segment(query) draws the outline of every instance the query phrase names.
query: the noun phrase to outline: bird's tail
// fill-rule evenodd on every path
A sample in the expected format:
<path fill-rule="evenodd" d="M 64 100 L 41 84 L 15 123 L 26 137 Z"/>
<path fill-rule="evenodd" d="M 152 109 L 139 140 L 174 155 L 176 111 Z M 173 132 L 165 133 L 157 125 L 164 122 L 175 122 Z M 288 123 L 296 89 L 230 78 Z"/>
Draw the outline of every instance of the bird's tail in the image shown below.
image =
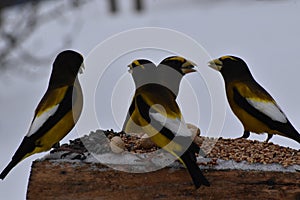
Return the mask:
<path fill-rule="evenodd" d="M 196 188 L 199 188 L 201 185 L 210 186 L 210 183 L 202 173 L 199 167 L 196 162 L 195 150 L 199 148 L 196 144 L 192 142 L 192 143 L 190 146 L 180 158 L 184 163 L 191 177 Z M 198 148 L 195 147 L 197 146 Z"/>
<path fill-rule="evenodd" d="M 1 173 L 0 175 L 0 179 L 1 179 L 3 180 L 12 169 L 13 168 L 18 164 L 18 161 L 13 159 L 12 159 L 8 165 L 6 167 Z"/>
<path fill-rule="evenodd" d="M 12 158 L 12 159 L 8 165 L 6 167 L 1 173 L 0 175 L 0 179 L 2 179 L 3 180 L 6 176 L 12 169 L 13 168 L 22 160 L 29 156 L 34 149 L 35 145 L 33 141 L 27 137 L 24 137 L 23 142 L 22 140 L 21 144 Z"/>
<path fill-rule="evenodd" d="M 292 139 L 293 139 L 299 143 L 300 145 L 300 135 L 296 130 L 292 133 L 294 134 L 291 134 Z"/>
<path fill-rule="evenodd" d="M 288 128 L 289 127 L 287 130 L 283 130 L 282 132 L 286 132 L 288 134 L 282 134 L 282 135 L 292 139 L 296 141 L 300 144 L 300 135 L 298 131 L 291 125 L 293 124 L 289 124 Z"/>

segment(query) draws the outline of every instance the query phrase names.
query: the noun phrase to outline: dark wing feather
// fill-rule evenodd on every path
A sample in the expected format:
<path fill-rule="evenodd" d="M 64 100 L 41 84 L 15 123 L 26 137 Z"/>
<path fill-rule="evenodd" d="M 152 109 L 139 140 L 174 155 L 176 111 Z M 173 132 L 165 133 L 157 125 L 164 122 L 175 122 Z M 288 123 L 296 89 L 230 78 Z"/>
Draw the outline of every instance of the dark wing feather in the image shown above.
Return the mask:
<path fill-rule="evenodd" d="M 237 88 L 233 88 L 233 92 L 234 98 L 233 96 L 234 101 L 237 105 L 243 109 L 252 116 L 267 125 L 270 129 L 275 130 L 282 133 L 282 134 L 299 142 L 300 144 L 300 135 L 288 120 L 287 121 L 286 123 L 278 122 L 280 121 L 275 121 L 265 114 L 261 112 L 252 106 L 247 100 L 247 99 L 242 96 L 239 92 Z"/>

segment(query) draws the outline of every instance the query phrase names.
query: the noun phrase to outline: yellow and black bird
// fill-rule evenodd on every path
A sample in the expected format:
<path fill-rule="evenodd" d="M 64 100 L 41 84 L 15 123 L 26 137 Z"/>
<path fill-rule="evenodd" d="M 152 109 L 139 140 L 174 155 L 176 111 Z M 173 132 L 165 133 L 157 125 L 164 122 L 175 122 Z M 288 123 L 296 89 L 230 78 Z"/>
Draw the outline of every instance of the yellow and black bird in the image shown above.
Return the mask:
<path fill-rule="evenodd" d="M 164 149 L 172 154 L 180 160 L 184 164 L 193 180 L 195 187 L 198 188 L 202 185 L 210 186 L 210 185 L 207 179 L 203 175 L 196 162 L 195 152 L 199 152 L 199 147 L 192 141 L 191 134 L 183 120 L 180 110 L 175 100 L 176 98 L 175 94 L 168 88 L 160 84 L 161 81 L 158 72 L 154 73 L 151 71 L 154 69 L 155 65 L 149 61 L 151 63 L 147 66 L 138 60 L 129 65 L 135 83 L 139 82 L 139 80 L 144 80 L 137 75 L 144 73 L 141 77 L 146 77 L 148 70 L 153 74 L 152 79 L 152 83 L 146 84 L 137 88 L 135 92 L 131 106 L 130 116 L 134 123 L 129 124 L 125 122 L 125 132 L 129 133 L 136 128 L 132 125 L 138 126 L 148 134 L 153 142 L 158 146 Z M 135 73 L 136 71 L 141 73 Z"/>
<path fill-rule="evenodd" d="M 77 76 L 83 66 L 83 57 L 77 52 L 71 50 L 67 50 L 58 54 L 53 64 L 53 67 L 47 90 L 37 107 L 30 128 L 10 162 L 0 175 L 0 179 L 4 179 L 11 169 L 16 166 L 19 162 L 33 154 L 46 151 L 50 149 L 69 133 L 74 126 L 80 116 L 83 104 L 83 99 L 81 87 L 79 82 Z"/>
<path fill-rule="evenodd" d="M 128 72 L 129 71 L 132 75 L 133 73 L 133 68 L 134 70 L 134 82 L 136 90 L 145 85 L 150 84 L 154 84 L 158 83 L 157 73 L 157 69 L 155 64 L 150 61 L 146 59 L 137 59 L 139 60 L 135 60 L 130 64 Z M 135 121 L 138 121 L 133 117 L 135 116 L 139 116 L 138 111 L 135 107 L 135 103 L 134 98 L 131 102 L 130 106 L 125 119 L 122 130 L 126 132 L 125 130 L 129 130 L 130 128 L 130 133 L 141 133 L 144 131 L 140 126 L 135 123 Z"/>
<path fill-rule="evenodd" d="M 286 116 L 269 93 L 261 86 L 257 83 L 251 74 L 247 64 L 240 58 L 233 56 L 224 56 L 209 62 L 209 66 L 221 73 L 225 82 L 226 93 L 229 104 L 232 110 L 244 126 L 244 131 L 243 138 L 248 138 L 251 132 L 259 134 L 264 133 L 268 133 L 267 143 L 275 133 L 292 139 L 300 143 L 300 136 L 296 129 L 292 125 L 289 121 Z"/>

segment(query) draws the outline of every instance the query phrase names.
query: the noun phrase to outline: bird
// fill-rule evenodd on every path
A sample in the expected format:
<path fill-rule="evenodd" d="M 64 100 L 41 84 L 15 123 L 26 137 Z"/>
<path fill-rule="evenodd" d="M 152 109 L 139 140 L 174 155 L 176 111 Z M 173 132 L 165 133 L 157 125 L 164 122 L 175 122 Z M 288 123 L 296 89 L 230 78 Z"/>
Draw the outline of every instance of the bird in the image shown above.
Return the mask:
<path fill-rule="evenodd" d="M 197 164 L 195 153 L 199 151 L 200 148 L 194 143 L 190 132 L 187 128 L 182 116 L 180 109 L 176 101 L 176 95 L 168 88 L 160 84 L 161 82 L 158 72 L 159 72 L 153 63 L 149 61 L 148 68 L 145 64 L 135 65 L 138 63 L 143 63 L 135 59 L 129 67 L 135 83 L 144 79 L 137 76 L 147 77 L 148 71 L 153 74 L 151 79 L 155 80 L 136 89 L 130 108 L 130 116 L 135 125 L 141 128 L 150 138 L 156 145 L 171 153 L 182 162 L 187 169 L 191 177 L 196 188 L 198 188 L 202 185 L 209 186 L 209 182 L 202 173 Z M 126 133 L 130 133 L 132 129 L 132 124 L 128 124 L 125 120 L 124 128 Z M 156 69 L 156 73 L 153 73 L 153 68 Z"/>
<path fill-rule="evenodd" d="M 82 110 L 83 102 L 83 97 L 81 87 L 77 75 L 84 68 L 83 61 L 83 56 L 78 52 L 71 50 L 65 50 L 58 54 L 54 61 L 48 87 L 35 110 L 33 119 L 28 131 L 6 168 L 1 172 L 0 177 L 3 180 L 7 175 L 19 162 L 32 155 L 38 153 L 50 150 L 52 147 L 57 145 L 61 139 L 65 137 L 72 129 L 79 118 Z"/>
<path fill-rule="evenodd" d="M 152 62 L 150 60 L 144 59 L 139 59 L 135 60 L 128 66 L 129 68 L 128 72 L 132 74 L 134 68 L 134 73 L 135 75 L 133 81 L 134 79 L 135 88 L 137 89 L 143 86 L 151 83 L 156 84 L 158 84 L 158 79 L 156 74 L 157 72 L 156 65 Z M 125 133 L 127 129 L 128 131 L 130 126 L 130 133 L 141 133 L 144 131 L 140 126 L 135 123 L 136 119 L 134 119 L 134 116 L 139 116 L 139 114 L 135 112 L 139 111 L 135 108 L 135 102 L 133 98 L 130 105 L 126 115 L 126 119 L 124 121 L 122 129 Z"/>
<path fill-rule="evenodd" d="M 229 104 L 233 112 L 241 122 L 244 128 L 244 132 L 242 138 L 248 138 L 251 132 L 259 134 L 265 133 L 269 134 L 265 142 L 269 142 L 273 135 L 276 134 L 292 139 L 300 143 L 300 136 L 297 130 L 295 129 L 282 110 L 271 95 L 254 79 L 245 61 L 240 58 L 235 56 L 227 55 L 211 61 L 210 60 L 208 65 L 212 68 L 220 72 L 224 80 L 226 93 Z"/>
<path fill-rule="evenodd" d="M 180 82 L 184 75 L 193 72 L 197 72 L 193 67 L 197 65 L 191 61 L 185 59 L 185 58 L 178 56 L 169 56 L 161 61 L 157 67 L 154 63 L 144 58 L 135 60 L 130 64 L 128 72 L 129 71 L 131 74 L 133 69 L 135 69 L 134 75 L 134 79 L 135 87 L 138 88 L 142 86 L 150 83 L 159 84 L 164 86 L 171 90 L 174 94 L 176 99 L 178 94 Z M 134 122 L 131 119 L 132 112 L 134 111 L 134 102 L 132 101 L 129 108 L 122 130 L 125 130 L 125 125 L 131 126 L 131 133 L 139 133 L 143 131 L 139 126 L 135 126 Z M 135 127 L 135 130 L 132 128 Z"/>

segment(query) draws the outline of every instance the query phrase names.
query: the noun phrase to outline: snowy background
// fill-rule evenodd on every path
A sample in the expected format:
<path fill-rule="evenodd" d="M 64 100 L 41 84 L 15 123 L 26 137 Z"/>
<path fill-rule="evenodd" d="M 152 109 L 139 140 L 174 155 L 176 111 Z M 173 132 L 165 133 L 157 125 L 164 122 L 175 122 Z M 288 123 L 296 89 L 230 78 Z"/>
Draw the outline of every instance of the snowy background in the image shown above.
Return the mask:
<path fill-rule="evenodd" d="M 300 130 L 299 104 L 300 100 L 299 90 L 300 44 L 300 2 L 293 0 L 249 0 L 245 1 L 231 0 L 218 1 L 204 0 L 166 0 L 162 1 L 154 0 L 145 0 L 145 9 L 141 12 L 135 12 L 133 8 L 133 1 L 127 0 L 119 1 L 120 10 L 114 14 L 109 12 L 107 1 L 94 0 L 69 11 L 53 13 L 54 20 L 47 22 L 42 22 L 36 30 L 30 34 L 19 49 L 44 58 L 40 65 L 31 65 L 30 63 L 14 62 L 9 66 L 1 68 L 0 83 L 0 132 L 1 136 L 0 145 L 0 171 L 4 168 L 11 158 L 27 131 L 36 106 L 46 89 L 53 59 L 58 52 L 64 49 L 73 49 L 79 51 L 85 56 L 99 43 L 113 35 L 132 28 L 152 27 L 161 27 L 177 30 L 191 37 L 204 47 L 209 54 L 213 58 L 229 54 L 240 56 L 247 62 L 254 77 L 271 93 L 288 117 L 296 129 Z M 0 181 L 0 193 L 2 199 L 25 199 L 30 167 L 32 161 L 43 156 L 43 153 L 26 159 L 13 169 L 4 181 Z M 225 124 L 221 136 L 227 138 L 241 137 L 243 131 L 242 126 L 232 113 L 226 102 L 227 110 Z M 23 13 L 27 13 L 26 6 L 10 7 L 1 13 L 4 18 L 8 19 L 13 23 Z M 184 97 L 186 93 L 180 92 L 179 102 L 187 122 L 193 122 L 193 118 L 186 114 L 193 111 L 192 104 Z M 69 1 L 45 1 L 36 12 L 45 13 L 53 8 L 60 8 Z M 300 145 L 293 141 L 279 136 L 273 136 L 271 142 L 298 149 Z M 207 91 L 204 91 L 200 109 L 203 108 L 204 114 L 209 111 L 209 99 Z M 182 88 L 188 88 L 188 81 L 193 84 L 200 76 L 190 74 L 183 83 Z M 74 129 L 61 143 L 67 142 L 78 137 L 78 133 Z M 205 133 L 209 119 L 201 116 L 200 127 Z M 112 128 L 116 130 L 120 130 L 119 124 L 108 121 L 103 128 Z M 154 62 L 158 62 L 164 57 L 156 57 L 156 55 L 163 55 L 167 53 L 152 53 L 148 55 Z M 224 87 L 220 74 L 215 72 L 216 84 Z M 130 80 L 126 70 L 127 62 L 117 70 L 123 70 L 124 78 Z M 127 94 L 120 101 L 131 96 L 134 88 L 130 84 Z M 120 122 L 126 111 L 126 105 L 119 110 Z M 259 136 L 251 134 L 251 139 L 265 140 L 266 135 Z M 19 57 L 13 51 L 10 57 L 18 62 Z M 85 78 L 83 73 L 81 79 Z M 0 41 L 0 46 L 4 41 Z M 17 28 L 14 32 L 18 32 Z"/>

